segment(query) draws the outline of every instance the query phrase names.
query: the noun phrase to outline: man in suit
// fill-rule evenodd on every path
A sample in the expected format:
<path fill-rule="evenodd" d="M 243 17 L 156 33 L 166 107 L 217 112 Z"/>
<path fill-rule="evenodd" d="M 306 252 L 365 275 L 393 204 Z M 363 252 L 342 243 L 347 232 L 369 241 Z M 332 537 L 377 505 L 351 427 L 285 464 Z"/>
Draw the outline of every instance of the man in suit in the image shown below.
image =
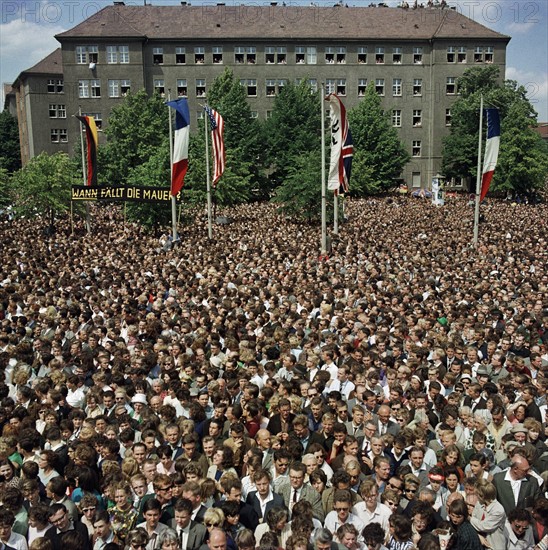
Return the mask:
<path fill-rule="evenodd" d="M 487 401 L 481 396 L 482 389 L 479 383 L 470 383 L 467 390 L 468 395 L 464 400 L 464 405 L 470 407 L 473 412 L 480 409 L 487 409 Z M 461 381 L 462 379 L 465 377 L 461 377 Z"/>
<path fill-rule="evenodd" d="M 364 428 L 365 412 L 363 407 L 357 404 L 351 408 L 352 416 L 352 420 L 345 423 L 345 425 L 349 434 L 354 436 L 357 438 L 364 437 L 365 435 Z"/>
<path fill-rule="evenodd" d="M 175 507 L 175 518 L 171 520 L 170 525 L 177 533 L 180 548 L 188 550 L 198 550 L 203 543 L 205 543 L 207 535 L 207 530 L 205 526 L 191 519 L 193 510 L 192 502 L 188 499 L 182 498 L 177 500 Z"/>
<path fill-rule="evenodd" d="M 273 435 L 276 435 L 280 433 L 289 433 L 293 419 L 295 418 L 295 415 L 291 413 L 291 404 L 289 400 L 284 398 L 280 400 L 278 405 L 279 413 L 275 414 L 271 417 L 267 426 L 268 431 Z"/>
<path fill-rule="evenodd" d="M 201 502 L 201 489 L 199 484 L 195 481 L 187 481 L 182 487 L 182 495 L 183 499 L 189 499 L 192 505 L 191 519 L 195 522 L 203 524 L 205 513 L 207 509 Z"/>
<path fill-rule="evenodd" d="M 241 524 L 248 529 L 255 530 L 259 523 L 259 518 L 257 512 L 248 504 L 242 501 L 242 483 L 238 477 L 231 475 L 226 475 L 221 478 L 220 483 L 222 489 L 224 493 L 223 498 L 227 501 L 231 501 L 239 504 L 240 522 Z M 215 502 L 214 507 L 221 508 L 222 500 Z"/>
<path fill-rule="evenodd" d="M 381 405 L 377 412 L 378 421 L 377 422 L 377 433 L 381 436 L 387 433 L 394 435 L 397 435 L 400 429 L 400 425 L 394 421 L 390 420 L 391 415 L 391 411 L 389 405 Z"/>
<path fill-rule="evenodd" d="M 537 480 L 532 476 L 528 474 L 531 468 L 530 464 L 526 457 L 516 453 L 512 458 L 511 466 L 506 471 L 500 472 L 494 475 L 493 482 L 497 490 L 497 499 L 502 505 L 507 515 L 513 508 L 524 508 L 532 506 L 533 501 L 541 495 L 540 487 Z M 519 489 L 516 496 L 514 490 L 514 486 L 519 483 Z"/>
<path fill-rule="evenodd" d="M 279 494 L 283 497 L 285 506 L 291 511 L 295 503 L 302 499 L 307 500 L 312 505 L 313 511 L 313 515 L 322 523 L 324 519 L 324 513 L 321 501 L 321 497 L 319 493 L 309 485 L 305 485 L 304 482 L 306 471 L 306 466 L 301 462 L 293 462 L 290 467 L 289 481 L 280 485 L 279 490 Z"/>
<path fill-rule="evenodd" d="M 300 441 L 303 446 L 304 452 L 303 454 L 307 454 L 309 449 L 312 444 L 317 443 L 321 445 L 325 448 L 325 438 L 317 432 L 310 432 L 307 415 L 300 415 L 296 416 L 292 423 L 293 431 L 289 436 Z"/>
<path fill-rule="evenodd" d="M 271 448 L 271 436 L 270 432 L 266 429 L 259 429 L 256 435 L 255 439 L 257 446 L 262 452 L 262 467 L 266 470 L 272 466 L 273 462 L 273 451 Z"/>
<path fill-rule="evenodd" d="M 270 484 L 271 484 L 271 477 L 268 471 L 264 470 L 257 470 L 252 477 L 255 484 L 256 490 L 249 493 L 246 502 L 254 509 L 258 516 L 260 524 L 264 522 L 268 510 L 274 507 L 285 507 L 284 499 L 278 494 L 272 491 Z"/>

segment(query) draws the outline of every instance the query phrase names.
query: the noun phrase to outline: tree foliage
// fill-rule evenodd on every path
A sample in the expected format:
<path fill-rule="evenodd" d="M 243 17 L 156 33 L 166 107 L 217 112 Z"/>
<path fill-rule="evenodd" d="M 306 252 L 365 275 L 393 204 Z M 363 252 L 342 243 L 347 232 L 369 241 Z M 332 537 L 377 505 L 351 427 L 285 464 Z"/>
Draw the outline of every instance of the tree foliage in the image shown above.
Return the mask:
<path fill-rule="evenodd" d="M 475 67 L 466 71 L 458 83 L 460 96 L 452 108 L 451 134 L 444 140 L 442 167 L 446 177 L 469 178 L 475 181 L 477 175 L 479 116 L 480 101 L 483 94 L 484 107 L 492 106 L 499 108 L 501 127 L 499 156 L 490 191 L 504 191 L 522 194 L 543 187 L 548 171 L 548 153 L 546 145 L 534 130 L 536 123 L 536 114 L 526 95 L 526 89 L 513 81 L 499 82 L 499 69 L 495 67 Z M 487 130 L 484 122 L 484 134 L 482 138 L 484 144 Z"/>
<path fill-rule="evenodd" d="M 285 182 L 290 173 L 294 175 L 294 166 L 296 162 L 302 162 L 301 156 L 306 152 L 320 151 L 321 145 L 320 127 L 321 125 L 318 95 L 313 93 L 309 85 L 303 80 L 299 85 L 286 84 L 275 99 L 271 118 L 267 120 L 264 126 L 264 135 L 266 147 L 265 161 L 270 168 L 270 188 L 273 189 Z"/>
<path fill-rule="evenodd" d="M 400 176 L 404 166 L 409 161 L 409 154 L 405 149 L 396 131 L 392 126 L 388 115 L 384 113 L 381 107 L 381 100 L 372 84 L 367 88 L 364 99 L 353 109 L 349 111 L 348 117 L 354 143 L 354 153 L 350 194 L 354 196 L 362 196 L 387 190 L 393 187 Z"/>
<path fill-rule="evenodd" d="M 0 168 L 4 168 L 11 173 L 17 171 L 21 166 L 21 161 L 19 137 L 19 133 L 17 119 L 6 110 L 0 112 Z"/>
<path fill-rule="evenodd" d="M 10 185 L 11 195 L 16 211 L 21 215 L 33 216 L 38 214 L 49 215 L 53 223 L 54 214 L 69 210 L 71 197 L 71 185 L 78 183 L 78 175 L 75 171 L 75 166 L 66 153 L 58 153 L 51 155 L 42 153 L 32 159 L 21 169 L 14 174 Z"/>
<path fill-rule="evenodd" d="M 271 200 L 280 205 L 280 211 L 289 216 L 293 216 L 310 221 L 315 220 L 319 222 L 321 218 L 321 151 L 319 147 L 313 150 L 306 152 L 292 158 L 283 183 L 274 191 L 274 195 Z M 333 193 L 328 192 L 327 196 L 331 198 Z"/>

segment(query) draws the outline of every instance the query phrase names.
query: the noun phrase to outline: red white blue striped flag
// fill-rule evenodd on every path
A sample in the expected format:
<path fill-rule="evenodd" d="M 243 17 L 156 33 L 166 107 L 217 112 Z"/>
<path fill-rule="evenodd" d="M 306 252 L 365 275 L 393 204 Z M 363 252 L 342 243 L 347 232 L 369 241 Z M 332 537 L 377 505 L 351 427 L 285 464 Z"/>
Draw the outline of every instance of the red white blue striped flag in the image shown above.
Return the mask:
<path fill-rule="evenodd" d="M 218 180 L 219 180 L 225 169 L 225 150 L 223 132 L 224 134 L 224 120 L 218 112 L 208 106 L 203 106 L 206 112 L 210 121 L 211 135 L 213 147 L 214 172 L 212 184 L 215 188 Z"/>
<path fill-rule="evenodd" d="M 184 184 L 184 180 L 188 167 L 188 152 L 190 128 L 190 116 L 187 98 L 183 98 L 165 103 L 176 111 L 172 166 L 171 195 L 176 196 L 181 190 Z"/>
<path fill-rule="evenodd" d="M 498 159 L 500 140 L 500 127 L 499 110 L 495 108 L 489 108 L 485 110 L 487 114 L 487 137 L 484 161 L 482 175 L 482 180 L 480 202 L 484 199 L 489 189 L 490 185 Z"/>

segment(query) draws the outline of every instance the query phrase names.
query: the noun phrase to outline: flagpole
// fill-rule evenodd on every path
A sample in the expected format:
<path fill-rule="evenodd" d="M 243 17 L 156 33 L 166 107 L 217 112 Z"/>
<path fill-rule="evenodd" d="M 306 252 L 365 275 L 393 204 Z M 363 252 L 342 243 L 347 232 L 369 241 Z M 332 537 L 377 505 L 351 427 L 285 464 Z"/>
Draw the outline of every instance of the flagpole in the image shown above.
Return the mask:
<path fill-rule="evenodd" d="M 213 237 L 212 228 L 212 208 L 211 185 L 210 179 L 209 146 L 208 121 L 209 115 L 204 108 L 205 147 L 206 159 L 206 178 L 207 200 L 208 228 L 208 237 L 211 241 Z"/>
<path fill-rule="evenodd" d="M 327 237 L 326 214 L 326 190 L 325 157 L 325 127 L 324 104 L 324 96 L 325 94 L 323 82 L 320 87 L 321 125 L 321 255 L 327 255 Z"/>
<path fill-rule="evenodd" d="M 170 182 L 170 187 L 172 187 L 173 173 L 173 136 L 172 117 L 171 110 L 168 106 L 169 128 L 169 134 L 170 156 L 170 173 L 171 177 Z M 177 212 L 176 197 L 172 195 L 171 198 L 172 227 L 172 240 L 173 244 L 176 242 L 178 237 L 177 232 Z M 168 90 L 168 101 L 171 101 L 171 92 L 172 91 Z"/>
<path fill-rule="evenodd" d="M 80 129 L 81 146 L 82 158 L 82 166 L 84 186 L 88 186 L 87 178 L 87 174 L 85 154 L 84 147 L 84 141 L 82 129 L 80 120 L 79 119 Z M 86 229 L 89 234 L 91 232 L 90 221 L 90 210 L 89 203 L 90 202 L 86 201 Z M 79 108 L 79 116 L 82 116 L 82 110 L 80 105 Z"/>
<path fill-rule="evenodd" d="M 478 149 L 477 174 L 475 203 L 474 222 L 473 242 L 477 247 L 479 232 L 479 224 L 480 202 L 482 173 L 481 167 L 482 163 L 481 159 L 482 149 L 482 138 L 483 116 L 483 95 L 480 96 L 480 115 L 479 126 Z"/>
<path fill-rule="evenodd" d="M 333 197 L 334 195 L 334 221 L 333 230 L 334 234 L 338 235 L 339 230 L 338 225 L 339 210 L 338 197 L 338 193 L 339 192 L 335 191 Z"/>

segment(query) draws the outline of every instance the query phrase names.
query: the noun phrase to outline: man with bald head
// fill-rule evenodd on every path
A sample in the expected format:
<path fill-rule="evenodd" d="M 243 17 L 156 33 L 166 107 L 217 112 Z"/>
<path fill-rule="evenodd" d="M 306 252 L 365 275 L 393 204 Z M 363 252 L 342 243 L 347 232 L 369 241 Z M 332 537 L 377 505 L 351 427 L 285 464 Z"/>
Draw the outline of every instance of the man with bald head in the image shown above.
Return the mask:
<path fill-rule="evenodd" d="M 379 436 L 389 433 L 396 436 L 400 429 L 400 425 L 392 420 L 391 419 L 391 408 L 387 405 L 381 405 L 377 412 L 378 421 L 377 422 L 377 432 Z"/>
<path fill-rule="evenodd" d="M 222 529 L 214 528 L 209 532 L 209 539 L 207 545 L 210 550 L 227 550 L 227 538 L 225 533 Z"/>
<path fill-rule="evenodd" d="M 507 515 L 514 508 L 523 508 L 530 507 L 535 499 L 541 495 L 540 487 L 536 478 L 530 474 L 531 465 L 527 458 L 522 454 L 514 454 L 511 458 L 511 466 L 506 470 L 494 475 L 493 482 L 497 490 L 497 499 L 502 505 Z"/>
<path fill-rule="evenodd" d="M 255 439 L 257 446 L 261 451 L 263 456 L 262 463 L 262 468 L 267 470 L 272 467 L 273 461 L 273 451 L 271 448 L 271 433 L 266 429 L 259 429 L 256 434 Z"/>

